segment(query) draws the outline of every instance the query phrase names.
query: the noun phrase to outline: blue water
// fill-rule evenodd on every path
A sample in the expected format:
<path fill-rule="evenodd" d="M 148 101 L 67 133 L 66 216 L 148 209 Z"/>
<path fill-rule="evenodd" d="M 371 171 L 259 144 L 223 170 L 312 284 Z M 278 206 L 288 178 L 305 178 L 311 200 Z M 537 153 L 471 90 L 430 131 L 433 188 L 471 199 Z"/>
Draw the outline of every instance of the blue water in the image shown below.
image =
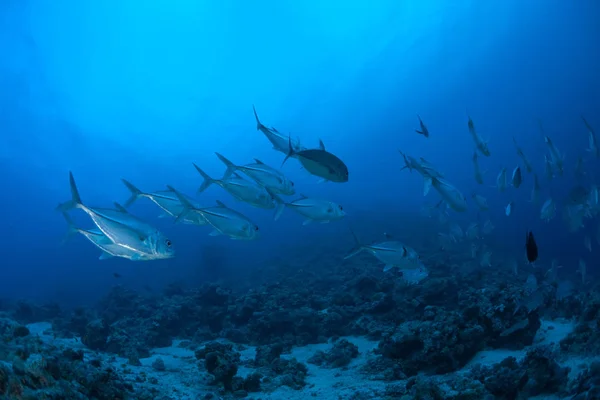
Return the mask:
<path fill-rule="evenodd" d="M 584 234 L 595 239 L 597 221 L 586 220 L 586 229 L 570 234 L 561 218 L 560 201 L 576 183 L 573 173 L 578 155 L 586 156 L 587 186 L 599 175 L 599 161 L 586 153 L 587 135 L 581 115 L 600 131 L 600 24 L 600 4 L 594 1 L 332 1 L 260 1 L 256 2 L 162 1 L 43 2 L 33 1 L 4 1 L 0 6 L 0 119 L 2 183 L 0 295 L 10 298 L 52 299 L 67 304 L 91 304 L 115 283 L 113 271 L 123 275 L 121 283 L 131 287 L 161 287 L 165 282 L 182 281 L 191 286 L 258 268 L 269 259 L 288 259 L 317 245 L 328 244 L 342 255 L 352 246 L 349 225 L 366 241 L 378 239 L 383 231 L 408 235 L 421 229 L 410 216 L 417 214 L 424 202 L 435 204 L 439 198 L 433 191 L 424 201 L 420 176 L 399 170 L 403 165 L 397 149 L 431 161 L 467 198 L 470 209 L 463 214 L 451 213 L 451 219 L 465 224 L 478 218 L 470 193 L 475 189 L 490 200 L 489 217 L 497 228 L 488 244 L 497 252 L 511 252 L 522 261 L 525 231 L 535 231 L 542 265 L 557 257 L 574 278 L 579 257 L 585 259 L 592 279 L 598 250 L 590 253 L 583 246 Z M 192 166 L 192 161 L 216 177 L 225 169 L 213 152 L 218 151 L 240 165 L 258 158 L 275 167 L 284 159 L 256 129 L 252 104 L 265 124 L 301 138 L 303 145 L 316 148 L 319 139 L 348 165 L 351 180 L 345 184 L 319 183 L 292 159 L 282 169 L 295 183 L 299 193 L 331 200 L 343 205 L 348 214 L 344 221 L 303 226 L 301 218 L 288 210 L 276 223 L 271 213 L 236 202 L 220 188 L 212 187 L 198 198 L 205 205 L 219 199 L 258 222 L 263 235 L 259 241 L 246 242 L 208 236 L 209 228 L 173 224 L 172 220 L 157 218 L 160 210 L 144 199 L 130 209 L 165 232 L 176 245 L 176 259 L 138 263 L 120 259 L 98 261 L 99 251 L 81 236 L 61 245 L 66 226 L 55 205 L 69 198 L 68 171 L 73 171 L 85 204 L 108 207 L 115 201 L 124 202 L 129 194 L 119 178 L 126 178 L 145 191 L 163 190 L 167 184 L 194 195 L 202 180 Z M 501 193 L 492 187 L 501 165 L 510 171 L 519 163 L 512 141 L 514 135 L 539 174 L 543 187 L 542 200 L 551 195 L 560 203 L 556 218 L 547 224 L 539 220 L 539 207 L 528 203 L 532 178 L 524 172 L 524 186 Z M 565 174 L 548 185 L 543 173 L 545 149 L 537 119 L 565 157 Z M 473 143 L 467 129 L 467 114 L 489 144 L 492 157 L 479 159 L 486 178 L 484 188 L 474 182 L 471 159 Z M 419 113 L 431 132 L 429 140 L 416 134 Z M 92 227 L 84 213 L 74 213 L 79 225 Z M 514 216 L 504 216 L 504 205 L 515 200 Z"/>

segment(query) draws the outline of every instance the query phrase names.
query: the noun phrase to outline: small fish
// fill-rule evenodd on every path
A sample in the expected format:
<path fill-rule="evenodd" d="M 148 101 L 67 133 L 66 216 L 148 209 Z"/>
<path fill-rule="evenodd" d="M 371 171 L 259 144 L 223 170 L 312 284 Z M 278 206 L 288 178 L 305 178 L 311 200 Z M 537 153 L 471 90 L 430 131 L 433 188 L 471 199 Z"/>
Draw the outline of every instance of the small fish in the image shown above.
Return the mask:
<path fill-rule="evenodd" d="M 491 220 L 487 220 L 484 224 L 482 231 L 485 235 L 489 235 L 495 228 L 496 227 L 492 224 Z"/>
<path fill-rule="evenodd" d="M 321 178 L 326 181 L 341 183 L 347 182 L 349 178 L 349 172 L 347 167 L 341 159 L 326 150 L 322 140 L 319 149 L 310 149 L 298 151 L 294 149 L 290 138 L 288 153 L 282 163 L 282 167 L 290 157 L 294 157 L 298 159 L 306 171 L 313 175 Z"/>
<path fill-rule="evenodd" d="M 545 173 L 546 177 L 548 180 L 552 180 L 554 176 L 552 165 L 549 158 L 548 159 L 547 155 L 544 155 L 545 165 Z"/>
<path fill-rule="evenodd" d="M 184 207 L 184 211 L 178 218 L 178 220 L 185 218 L 186 214 L 193 212 L 200 213 L 215 230 L 209 234 L 211 236 L 225 235 L 235 240 L 254 240 L 259 238 L 259 227 L 245 216 L 238 212 L 227 207 L 227 206 L 218 200 L 216 207 L 197 208 L 183 195 L 172 187 L 168 186 L 169 190 L 173 191 L 179 198 Z"/>
<path fill-rule="evenodd" d="M 285 176 L 282 172 L 271 167 L 256 158 L 254 163 L 241 166 L 236 165 L 219 153 L 215 153 L 220 160 L 226 165 L 227 169 L 222 179 L 226 179 L 232 176 L 237 171 L 241 171 L 262 186 L 268 189 L 272 193 L 284 195 L 295 195 L 294 183 Z"/>
<path fill-rule="evenodd" d="M 274 150 L 281 152 L 287 155 L 289 151 L 289 143 L 290 139 L 289 136 L 285 136 L 280 133 L 274 128 L 269 128 L 262 124 L 259 119 L 254 104 L 253 106 L 253 110 L 257 125 L 257 130 L 261 131 L 272 144 Z M 294 140 L 292 144 L 295 151 L 301 151 L 306 148 L 302 147 L 299 140 Z"/>
<path fill-rule="evenodd" d="M 475 179 L 478 184 L 483 184 L 483 175 L 480 169 L 480 167 L 478 163 L 478 157 L 477 152 L 474 152 L 473 155 L 472 159 L 474 167 L 474 175 Z"/>
<path fill-rule="evenodd" d="M 458 212 L 463 212 L 467 210 L 467 204 L 466 199 L 462 193 L 448 182 L 442 178 L 430 176 L 427 179 L 431 180 L 431 184 L 438 192 L 444 201 L 454 210 Z"/>
<path fill-rule="evenodd" d="M 533 234 L 530 230 L 526 235 L 526 243 L 525 245 L 526 249 L 526 253 L 527 259 L 529 263 L 533 263 L 537 260 L 538 256 L 538 248 Z"/>
<path fill-rule="evenodd" d="M 587 267 L 585 261 L 584 262 L 581 258 L 579 261 L 579 266 L 576 272 L 580 274 L 582 279 L 582 283 L 584 286 L 587 282 L 586 275 L 587 277 Z"/>
<path fill-rule="evenodd" d="M 420 130 L 415 130 L 415 132 L 424 136 L 427 138 L 429 137 L 429 132 L 426 126 L 421 119 L 422 118 L 418 115 L 419 122 L 420 126 Z"/>
<path fill-rule="evenodd" d="M 479 134 L 477 133 L 472 120 L 470 116 L 468 118 L 468 127 L 469 131 L 471 134 L 475 143 L 476 147 L 480 152 L 480 153 L 486 157 L 489 157 L 491 154 L 489 150 L 487 142 L 483 140 Z"/>
<path fill-rule="evenodd" d="M 200 193 L 204 191 L 212 184 L 216 184 L 225 190 L 236 199 L 249 204 L 255 207 L 267 209 L 271 209 L 276 208 L 276 214 L 281 212 L 283 208 L 283 204 L 281 200 L 267 189 L 254 182 L 251 182 L 234 173 L 229 178 L 223 179 L 215 179 L 211 177 L 195 164 L 193 164 L 197 171 L 202 176 L 204 180 L 198 191 Z"/>
<path fill-rule="evenodd" d="M 530 200 L 531 203 L 537 204 L 539 200 L 541 188 L 540 187 L 537 174 L 534 174 L 534 182 L 531 193 Z"/>
<path fill-rule="evenodd" d="M 467 228 L 466 232 L 466 236 L 468 239 L 472 241 L 478 239 L 479 233 L 479 225 L 476 223 L 471 223 Z"/>
<path fill-rule="evenodd" d="M 304 216 L 306 219 L 302 225 L 306 225 L 313 222 L 326 223 L 342 219 L 346 214 L 344 211 L 342 206 L 327 200 L 316 199 L 307 197 L 302 195 L 299 199 L 293 201 L 284 203 L 286 207 Z"/>
<path fill-rule="evenodd" d="M 481 258 L 480 261 L 480 266 L 485 267 L 490 267 L 492 266 L 491 259 L 492 253 L 491 251 L 487 251 L 483 253 Z"/>
<path fill-rule="evenodd" d="M 474 200 L 478 207 L 480 211 L 487 211 L 489 208 L 489 206 L 486 198 L 473 192 L 472 195 L 473 200 Z"/>
<path fill-rule="evenodd" d="M 137 254 L 144 254 L 143 259 L 161 259 L 174 257 L 175 253 L 171 240 L 155 228 L 132 215 L 128 213 L 126 209 L 118 205 L 118 210 L 94 208 L 89 207 L 83 204 L 74 179 L 72 172 L 69 173 L 71 196 L 71 200 L 65 203 L 60 204 L 57 209 L 64 212 L 72 209 L 79 208 L 88 214 L 100 231 L 114 243 L 126 248 L 132 251 L 136 254 L 130 259 L 135 260 L 142 259 Z"/>
<path fill-rule="evenodd" d="M 121 180 L 131 193 L 130 197 L 125 204 L 125 207 L 129 207 L 138 199 L 142 197 L 146 197 L 158 206 L 169 216 L 176 218 L 182 213 L 183 207 L 175 194 L 167 190 L 163 191 L 159 191 L 152 193 L 147 193 L 143 192 L 130 182 L 124 179 Z M 198 214 L 192 215 L 190 214 L 182 223 L 191 224 L 202 226 L 209 224 Z M 186 196 L 196 207 L 201 208 L 191 197 Z"/>
<path fill-rule="evenodd" d="M 514 208 L 514 202 L 512 201 L 510 202 L 509 202 L 505 208 L 505 214 L 506 216 L 510 216 Z"/>
<path fill-rule="evenodd" d="M 517 189 L 519 188 L 522 182 L 522 177 L 521 170 L 519 166 L 518 166 L 513 170 L 512 177 L 512 186 Z"/>
<path fill-rule="evenodd" d="M 543 221 L 548 222 L 554 218 L 556 214 L 556 205 L 553 199 L 549 197 L 544 203 L 541 208 L 540 217 Z"/>
<path fill-rule="evenodd" d="M 516 148 L 517 155 L 521 158 L 525 166 L 528 173 L 534 172 L 531 163 L 522 150 L 518 145 L 515 138 L 513 136 L 513 142 Z"/>
<path fill-rule="evenodd" d="M 496 187 L 500 192 L 504 192 L 507 186 L 506 169 L 507 168 L 501 168 L 496 180 Z"/>
<path fill-rule="evenodd" d="M 350 258 L 356 255 L 362 251 L 367 251 L 374 255 L 378 260 L 384 263 L 384 272 L 391 270 L 393 268 L 397 268 L 402 271 L 407 270 L 417 270 L 422 271 L 426 269 L 417 252 L 413 249 L 398 241 L 388 241 L 367 245 L 361 244 L 356 235 L 352 232 L 355 242 L 355 247 L 344 259 Z"/>
<path fill-rule="evenodd" d="M 592 252 L 592 247 L 591 240 L 589 236 L 585 236 L 584 239 L 584 245 L 586 249 L 590 252 Z"/>
<path fill-rule="evenodd" d="M 587 151 L 594 155 L 596 158 L 600 158 L 600 151 L 598 147 L 597 140 L 595 133 L 592 127 L 591 126 L 583 116 L 581 116 L 582 119 L 588 131 L 588 148 L 585 150 Z"/>
<path fill-rule="evenodd" d="M 562 176 L 564 170 L 563 166 L 564 162 L 564 156 L 562 156 L 551 140 L 548 136 L 544 136 L 544 140 L 548 147 L 549 152 L 550 156 L 550 161 L 551 165 L 555 168 L 559 175 Z"/>

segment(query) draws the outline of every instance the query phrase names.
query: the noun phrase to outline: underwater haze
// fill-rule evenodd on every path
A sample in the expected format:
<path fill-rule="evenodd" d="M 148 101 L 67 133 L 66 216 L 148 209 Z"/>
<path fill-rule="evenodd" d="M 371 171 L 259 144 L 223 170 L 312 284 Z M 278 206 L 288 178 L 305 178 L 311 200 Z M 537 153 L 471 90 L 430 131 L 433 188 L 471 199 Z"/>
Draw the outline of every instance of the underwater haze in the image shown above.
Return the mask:
<path fill-rule="evenodd" d="M 539 219 L 539 208 L 526 203 L 529 188 L 503 195 L 490 188 L 501 166 L 511 169 L 519 163 L 511 138 L 515 137 L 542 175 L 544 146 L 537 119 L 565 155 L 566 175 L 544 187 L 555 196 L 567 195 L 575 183 L 572 170 L 588 142 L 581 114 L 594 126 L 600 126 L 600 57 L 597 51 L 600 29 L 594 20 L 600 10 L 596 1 L 535 1 L 478 1 L 260 2 L 155 1 L 148 4 L 132 1 L 78 2 L 11 1 L 1 5 L 1 103 L 2 165 L 4 173 L 2 264 L 0 286 L 3 296 L 48 297 L 78 302 L 103 293 L 112 283 L 112 270 L 123 272 L 133 282 L 159 283 L 167 279 L 198 279 L 213 268 L 206 264 L 206 253 L 215 253 L 228 273 L 256 267 L 265 259 L 285 255 L 285 248 L 308 245 L 317 236 L 337 246 L 352 246 L 348 227 L 357 213 L 365 217 L 356 227 L 370 242 L 379 228 L 406 235 L 420 228 L 402 216 L 416 213 L 424 202 L 437 203 L 434 193 L 423 199 L 420 176 L 399 170 L 404 165 L 397 149 L 432 162 L 469 200 L 469 211 L 455 217 L 465 222 L 477 218 L 470 194 L 475 189 L 487 196 L 498 242 L 519 253 L 527 229 L 538 233 L 542 259 L 561 258 L 575 263 L 583 248 L 581 236 L 567 234 L 559 218 L 546 225 Z M 303 146 L 318 148 L 319 139 L 349 166 L 348 183 L 320 183 L 291 160 L 282 168 L 301 194 L 329 199 L 344 206 L 348 219 L 336 224 L 302 226 L 299 217 L 288 212 L 276 223 L 269 213 L 238 204 L 219 188 L 211 188 L 197 199 L 210 206 L 217 198 L 255 218 L 261 229 L 261 240 L 242 243 L 208 236 L 205 230 L 156 219 L 159 211 L 142 199 L 131 210 L 166 231 L 176 246 L 177 258 L 142 264 L 119 260 L 98 261 L 98 251 L 81 237 L 61 245 L 66 226 L 55 206 L 69 198 L 68 171 L 73 171 L 85 204 L 107 207 L 130 196 L 119 178 L 125 178 L 146 191 L 164 190 L 167 184 L 193 196 L 202 181 L 191 162 L 219 178 L 225 167 L 213 154 L 218 151 L 239 165 L 257 159 L 278 168 L 283 158 L 257 129 L 251 106 L 255 105 L 262 122 L 301 139 Z M 472 178 L 473 142 L 466 128 L 469 115 L 489 144 L 492 158 L 480 157 L 487 184 L 480 188 Z M 427 139 L 415 133 L 420 115 L 432 135 Z M 591 177 L 598 170 L 598 162 L 592 156 L 585 166 Z M 515 199 L 515 215 L 505 218 L 504 205 Z M 524 188 L 531 184 L 530 175 L 525 175 Z"/>

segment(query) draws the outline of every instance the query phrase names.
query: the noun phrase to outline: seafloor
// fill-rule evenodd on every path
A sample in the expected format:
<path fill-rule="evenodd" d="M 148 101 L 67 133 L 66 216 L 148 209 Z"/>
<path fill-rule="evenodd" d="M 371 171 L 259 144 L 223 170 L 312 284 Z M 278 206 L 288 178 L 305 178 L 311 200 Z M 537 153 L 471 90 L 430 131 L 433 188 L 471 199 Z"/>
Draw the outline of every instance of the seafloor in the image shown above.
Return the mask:
<path fill-rule="evenodd" d="M 35 304 L 25 301 L 6 301 L 0 304 L 0 399 L 288 399 L 600 399 L 600 297 L 595 290 L 557 290 L 561 285 L 547 281 L 545 270 L 522 270 L 517 277 L 510 268 L 499 265 L 486 269 L 446 254 L 429 261 L 431 275 L 418 285 L 406 285 L 398 272 L 383 273 L 368 253 L 340 263 L 340 250 L 324 247 L 289 255 L 293 263 L 276 260 L 258 271 L 238 276 L 236 281 L 206 284 L 193 290 L 172 284 L 160 293 L 138 292 L 117 284 L 95 307 L 66 310 L 52 304 Z M 534 294 L 524 283 L 532 272 L 540 283 Z"/>

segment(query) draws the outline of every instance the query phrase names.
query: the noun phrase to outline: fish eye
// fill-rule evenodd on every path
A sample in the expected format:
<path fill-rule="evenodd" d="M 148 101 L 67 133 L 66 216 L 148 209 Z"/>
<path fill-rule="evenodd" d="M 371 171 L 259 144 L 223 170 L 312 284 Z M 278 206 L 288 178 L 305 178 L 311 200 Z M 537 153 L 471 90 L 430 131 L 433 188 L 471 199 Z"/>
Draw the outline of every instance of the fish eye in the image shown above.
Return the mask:
<path fill-rule="evenodd" d="M 172 243 L 168 238 L 165 242 L 165 243 L 167 247 L 171 247 Z"/>

